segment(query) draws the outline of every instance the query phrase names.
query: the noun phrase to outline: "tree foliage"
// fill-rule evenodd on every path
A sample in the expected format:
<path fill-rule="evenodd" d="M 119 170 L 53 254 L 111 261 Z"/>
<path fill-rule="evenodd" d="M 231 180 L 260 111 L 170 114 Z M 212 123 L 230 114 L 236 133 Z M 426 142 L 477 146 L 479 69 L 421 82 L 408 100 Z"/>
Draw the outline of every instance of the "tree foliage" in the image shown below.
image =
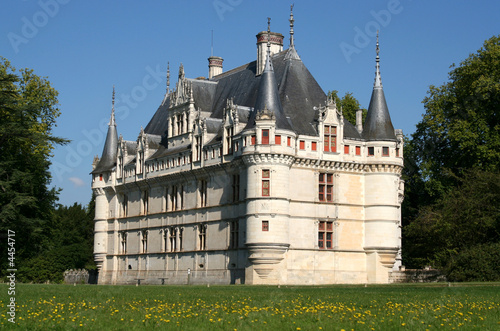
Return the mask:
<path fill-rule="evenodd" d="M 338 90 L 334 90 L 329 92 L 329 96 L 336 102 L 338 109 L 342 109 L 343 117 L 348 120 L 351 124 L 356 125 L 356 112 L 358 109 L 362 109 L 362 123 L 364 123 L 367 114 L 367 110 L 361 107 L 359 101 L 355 98 L 351 92 L 346 92 L 344 96 L 341 98 L 338 97 Z"/>
<path fill-rule="evenodd" d="M 494 36 L 485 42 L 482 48 L 472 54 L 458 66 L 453 65 L 449 75 L 449 81 L 439 87 L 431 86 L 423 102 L 426 111 L 415 132 L 405 145 L 405 200 L 403 206 L 403 242 L 405 264 L 411 267 L 421 267 L 427 263 L 442 268 L 451 278 L 459 280 L 471 280 L 482 271 L 475 264 L 470 263 L 470 269 L 466 269 L 466 261 L 485 249 L 500 242 L 500 137 L 500 36 Z M 491 263 L 483 263 L 484 268 Z"/>
<path fill-rule="evenodd" d="M 57 190 L 48 187 L 51 179 L 49 170 L 51 153 L 56 144 L 64 144 L 66 140 L 53 136 L 51 132 L 60 113 L 58 108 L 57 91 L 51 87 L 47 80 L 36 75 L 30 69 L 23 69 L 16 73 L 14 69 L 6 59 L 0 58 L 0 231 L 3 235 L 9 230 L 15 231 L 16 249 L 16 257 L 17 261 L 28 259 L 43 250 L 48 245 L 54 206 L 57 199 Z M 2 245 L 0 254 L 6 257 L 6 245 Z M 2 272 L 5 268 L 6 259 L 2 259 Z"/>

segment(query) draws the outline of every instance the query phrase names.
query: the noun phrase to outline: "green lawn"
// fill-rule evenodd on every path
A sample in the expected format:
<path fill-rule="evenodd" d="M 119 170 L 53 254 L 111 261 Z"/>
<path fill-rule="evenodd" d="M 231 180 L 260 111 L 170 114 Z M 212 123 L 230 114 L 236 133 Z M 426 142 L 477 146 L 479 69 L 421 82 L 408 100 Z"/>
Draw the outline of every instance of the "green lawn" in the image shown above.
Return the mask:
<path fill-rule="evenodd" d="M 102 330 L 176 329 L 183 330 L 383 330 L 448 330 L 459 329 L 500 330 L 500 283 L 469 284 L 442 284 L 371 286 L 326 286 L 322 287 L 268 286 L 157 286 L 31 285 L 17 284 L 15 297 L 17 305 L 15 325 L 8 321 L 8 285 L 0 284 L 0 328 L 29 330 L 66 329 Z"/>

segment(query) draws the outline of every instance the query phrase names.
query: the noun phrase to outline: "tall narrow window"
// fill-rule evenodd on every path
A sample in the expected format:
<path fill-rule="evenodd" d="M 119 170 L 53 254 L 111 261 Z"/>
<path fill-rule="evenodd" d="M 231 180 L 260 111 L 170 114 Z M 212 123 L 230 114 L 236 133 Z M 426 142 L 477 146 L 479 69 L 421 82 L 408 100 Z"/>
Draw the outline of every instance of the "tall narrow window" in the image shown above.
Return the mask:
<path fill-rule="evenodd" d="M 304 140 L 300 140 L 299 143 L 299 149 L 301 150 L 305 150 L 305 142 Z"/>
<path fill-rule="evenodd" d="M 384 147 L 386 146 L 382 147 L 382 156 L 389 156 L 389 147 Z"/>
<path fill-rule="evenodd" d="M 317 151 L 317 142 L 312 142 L 311 145 L 311 150 L 313 151 Z"/>
<path fill-rule="evenodd" d="M 337 142 L 336 138 L 337 134 L 337 127 L 335 126 L 325 125 L 324 128 L 324 151 L 327 152 L 336 152 L 336 146 Z"/>
<path fill-rule="evenodd" d="M 143 230 L 142 232 L 141 230 L 141 239 L 142 249 L 142 253 L 146 253 L 147 252 L 148 240 L 148 232 L 147 230 Z"/>
<path fill-rule="evenodd" d="M 319 175 L 319 201 L 328 202 L 333 202 L 333 174 L 321 173 Z"/>
<path fill-rule="evenodd" d="M 168 236 L 169 232 L 167 228 L 166 227 L 163 231 L 163 251 L 166 252 L 168 251 L 168 246 L 169 238 Z"/>
<path fill-rule="evenodd" d="M 251 137 L 251 145 L 255 145 L 256 143 L 256 137 L 257 136 L 253 135 Z"/>
<path fill-rule="evenodd" d="M 176 242 L 177 244 L 177 232 L 176 228 L 171 228 L 169 234 L 170 232 L 169 240 L 170 238 L 170 251 L 172 252 L 176 251 L 177 247 Z"/>
<path fill-rule="evenodd" d="M 263 221 L 262 222 L 262 231 L 266 231 L 265 232 L 269 231 L 269 221 L 265 220 Z"/>
<path fill-rule="evenodd" d="M 396 157 L 399 157 L 400 155 L 400 149 L 398 148 L 396 148 Z"/>
<path fill-rule="evenodd" d="M 178 194 L 177 190 L 177 186 L 172 186 L 172 190 L 170 196 L 170 204 L 171 208 L 169 208 L 173 211 L 175 211 L 179 209 L 178 206 L 178 201 L 177 194 Z"/>
<path fill-rule="evenodd" d="M 287 137 L 287 146 L 290 147 L 291 145 L 291 137 Z"/>
<path fill-rule="evenodd" d="M 123 195 L 122 208 L 122 215 L 123 217 L 127 217 L 128 215 L 128 195 L 126 194 Z"/>
<path fill-rule="evenodd" d="M 206 224 L 199 224 L 198 227 L 199 245 L 199 250 L 205 250 L 206 248 Z"/>
<path fill-rule="evenodd" d="M 207 181 L 205 180 L 200 180 L 199 185 L 199 205 L 200 207 L 204 207 L 207 206 Z"/>
<path fill-rule="evenodd" d="M 195 139 L 195 148 L 194 152 L 195 158 L 194 156 L 194 161 L 200 161 L 201 159 L 202 148 L 201 143 L 201 136 L 197 136 Z"/>
<path fill-rule="evenodd" d="M 269 129 L 263 129 L 262 132 L 262 144 L 267 144 L 265 145 L 269 144 Z"/>
<path fill-rule="evenodd" d="M 178 250 L 181 251 L 183 250 L 183 234 L 184 230 L 185 229 L 181 228 L 179 229 L 178 230 L 178 244 L 179 242 L 178 246 Z"/>
<path fill-rule="evenodd" d="M 355 152 L 357 156 L 360 156 L 361 154 L 361 146 L 356 146 L 355 148 Z"/>
<path fill-rule="evenodd" d="M 239 196 L 240 186 L 240 176 L 239 174 L 235 174 L 234 176 L 233 174 L 232 190 L 233 190 L 232 194 L 233 202 L 236 202 L 240 200 Z"/>
<path fill-rule="evenodd" d="M 368 147 L 368 156 L 374 156 L 374 147 Z"/>
<path fill-rule="evenodd" d="M 121 231 L 120 234 L 120 246 L 121 248 L 120 253 L 124 254 L 127 253 L 127 232 L 123 231 Z"/>
<path fill-rule="evenodd" d="M 262 170 L 262 196 L 270 196 L 270 171 L 269 169 L 266 169 Z"/>
<path fill-rule="evenodd" d="M 333 222 L 331 221 L 321 221 L 319 222 L 318 231 L 318 247 L 321 249 L 333 249 Z"/>
<path fill-rule="evenodd" d="M 225 145 L 226 154 L 232 154 L 233 150 L 232 149 L 232 141 L 233 131 L 233 127 L 228 127 L 225 129 L 226 133 L 226 138 Z"/>
<path fill-rule="evenodd" d="M 230 239 L 229 248 L 238 248 L 239 227 L 238 221 L 233 221 L 231 222 L 230 223 Z"/>
<path fill-rule="evenodd" d="M 100 174 L 99 177 L 99 181 L 103 181 L 103 174 Z"/>
<path fill-rule="evenodd" d="M 275 135 L 275 144 L 277 145 L 281 145 L 281 135 Z"/>
<path fill-rule="evenodd" d="M 142 192 L 142 213 L 145 215 L 147 215 L 149 210 L 149 190 L 148 192 L 147 190 Z"/>

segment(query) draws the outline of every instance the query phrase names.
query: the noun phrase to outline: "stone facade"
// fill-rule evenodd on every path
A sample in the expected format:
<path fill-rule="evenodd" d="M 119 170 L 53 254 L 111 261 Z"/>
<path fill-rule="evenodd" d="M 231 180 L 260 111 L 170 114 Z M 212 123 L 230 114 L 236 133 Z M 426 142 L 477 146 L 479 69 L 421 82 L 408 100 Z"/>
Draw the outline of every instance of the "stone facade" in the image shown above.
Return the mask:
<path fill-rule="evenodd" d="M 400 265 L 400 209 L 404 189 L 401 174 L 403 166 L 403 133 L 392 128 L 381 86 L 376 80 L 366 122 L 354 125 L 345 120 L 341 110 L 319 87 L 305 67 L 294 49 L 292 34 L 290 47 L 284 51 L 278 47 L 283 36 L 268 30 L 275 45 L 275 54 L 271 54 L 269 41 L 267 55 L 262 49 L 263 32 L 258 34 L 258 60 L 222 74 L 222 58 L 217 58 L 220 71 L 210 71 L 210 79 L 187 79 L 181 64 L 176 89 L 168 90 L 157 112 L 135 141 L 127 141 L 117 135 L 113 112 L 102 157 L 94 159 L 92 187 L 96 195 L 95 238 L 94 254 L 99 271 L 98 284 L 201 284 L 299 284 L 388 283 L 392 269 Z M 380 80 L 377 41 L 377 76 Z M 376 125 L 384 126 L 383 135 Z"/>

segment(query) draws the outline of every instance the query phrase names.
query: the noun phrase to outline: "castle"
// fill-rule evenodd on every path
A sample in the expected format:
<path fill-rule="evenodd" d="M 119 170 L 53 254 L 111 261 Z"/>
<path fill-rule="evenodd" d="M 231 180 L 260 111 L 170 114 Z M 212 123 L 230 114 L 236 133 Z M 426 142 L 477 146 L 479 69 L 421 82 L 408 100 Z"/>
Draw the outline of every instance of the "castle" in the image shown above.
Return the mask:
<path fill-rule="evenodd" d="M 113 108 L 102 156 L 93 160 L 92 187 L 95 197 L 95 235 L 94 254 L 99 273 L 98 284 L 289 284 L 388 283 L 392 271 L 400 265 L 401 237 L 401 205 L 404 187 L 401 175 L 403 164 L 403 131 L 393 129 L 383 90 L 380 73 L 378 36 L 375 78 L 366 120 L 363 124 L 361 111 L 357 111 L 356 124 L 348 122 L 333 100 L 326 95 L 301 60 L 294 46 L 293 12 L 290 17 L 290 46 L 283 51 L 283 35 L 269 30 L 257 33 L 257 60 L 223 73 L 223 58 L 213 56 L 209 58 L 209 78 L 187 79 L 181 64 L 175 89 L 170 90 L 168 72 L 166 94 L 156 113 L 134 142 L 118 137 Z"/>

